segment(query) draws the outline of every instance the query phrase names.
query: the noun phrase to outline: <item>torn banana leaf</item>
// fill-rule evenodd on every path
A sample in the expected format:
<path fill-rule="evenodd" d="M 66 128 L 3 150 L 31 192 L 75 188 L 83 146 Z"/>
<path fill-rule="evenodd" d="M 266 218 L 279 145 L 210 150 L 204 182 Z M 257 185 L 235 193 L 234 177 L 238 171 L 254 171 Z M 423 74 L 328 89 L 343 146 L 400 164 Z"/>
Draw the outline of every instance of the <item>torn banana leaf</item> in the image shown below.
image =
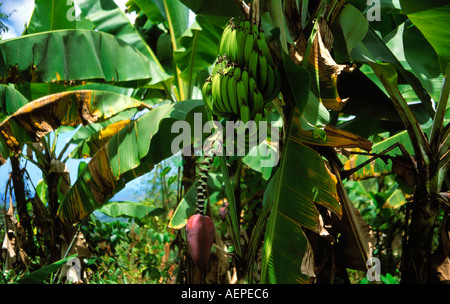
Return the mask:
<path fill-rule="evenodd" d="M 73 136 L 70 141 L 71 144 L 76 144 L 77 146 L 70 152 L 69 156 L 72 158 L 90 158 L 102 147 L 106 144 L 109 139 L 127 125 L 138 111 L 137 109 L 128 109 L 130 110 L 123 111 L 104 122 L 96 123 L 81 127 Z"/>
<path fill-rule="evenodd" d="M 127 109 L 133 108 L 142 109 L 148 106 L 140 101 L 123 95 L 102 91 L 81 90 L 79 91 L 69 91 L 50 95 L 33 101 L 23 106 L 3 121 L 0 125 L 0 160 L 2 165 L 12 153 L 20 153 L 24 143 L 39 141 L 44 135 L 55 130 L 61 126 L 76 126 L 80 124 L 84 125 L 99 121 L 103 121 L 118 113 Z"/>
<path fill-rule="evenodd" d="M 379 158 L 363 167 L 352 175 L 352 180 L 362 180 L 392 174 L 391 163 L 386 163 L 381 159 Z M 372 149 L 372 153 L 380 153 L 397 143 L 401 143 L 405 146 L 406 150 L 412 154 L 415 153 L 408 135 L 407 131 L 403 131 L 399 133 L 373 145 Z M 374 156 L 360 155 L 353 155 L 346 161 L 344 165 L 344 169 L 348 170 L 354 168 L 373 157 Z M 387 155 L 392 156 L 401 155 L 401 151 L 399 148 L 395 148 L 395 149 L 388 152 Z"/>
<path fill-rule="evenodd" d="M 61 204 L 57 213 L 63 222 L 76 223 L 105 203 L 116 193 L 125 187 L 126 183 L 150 171 L 154 165 L 169 157 L 174 153 L 180 151 L 181 147 L 172 147 L 173 140 L 181 135 L 171 131 L 174 123 L 179 121 L 194 126 L 194 113 L 202 113 L 201 117 L 205 117 L 203 100 L 187 100 L 180 102 L 163 105 L 143 115 L 136 120 L 132 121 L 111 138 L 92 158 L 88 164 L 83 170 Z M 191 141 L 193 136 L 191 131 L 188 136 Z"/>
<path fill-rule="evenodd" d="M 120 41 L 123 41 L 137 50 L 144 56 L 146 57 L 149 63 L 148 66 L 151 71 L 152 78 L 148 84 L 153 87 L 163 88 L 164 87 L 163 83 L 170 84 L 173 77 L 167 74 L 153 51 L 149 45 L 144 39 L 125 14 L 114 1 L 82 0 L 77 0 L 76 2 L 86 19 L 93 23 L 99 32 L 107 33 L 112 35 Z M 132 59 L 126 58 L 123 58 L 128 61 Z"/>
<path fill-rule="evenodd" d="M 319 226 L 319 213 L 315 204 L 324 206 L 339 217 L 343 215 L 336 188 L 336 178 L 328 170 L 321 156 L 316 152 L 303 144 L 297 133 L 300 128 L 298 119 L 291 119 L 287 138 L 283 150 L 279 168 L 270 181 L 271 185 L 270 189 L 273 203 L 267 226 L 264 244 L 261 283 L 306 283 L 309 279 L 307 275 L 301 272 L 302 264 L 302 258 L 307 250 L 307 239 L 303 231 L 304 227 L 315 232 Z"/>
<path fill-rule="evenodd" d="M 22 95 L 19 91 L 15 89 L 13 85 L 0 85 L 0 121 L 3 121 L 7 116 L 12 114 L 20 108 L 28 103 L 28 99 Z"/>
<path fill-rule="evenodd" d="M 330 52 L 333 38 L 330 30 L 326 22 L 321 19 L 318 25 L 318 30 L 312 44 L 308 59 L 307 69 L 310 73 L 311 77 L 311 90 L 323 104 L 328 109 L 336 111 L 341 111 L 345 104 L 346 99 L 341 99 L 337 90 L 337 76 L 344 70 L 349 70 L 349 66 L 337 64 L 332 57 Z M 308 42 L 305 36 L 302 33 L 299 38 L 295 41 L 295 45 L 292 45 L 289 50 L 291 59 L 300 66 L 304 58 Z"/>
<path fill-rule="evenodd" d="M 325 134 L 324 139 L 318 136 L 312 131 L 306 131 L 300 128 L 298 131 L 297 137 L 302 141 L 309 144 L 323 146 L 327 146 L 339 148 L 358 148 L 362 149 L 366 151 L 371 151 L 372 147 L 372 142 L 366 139 L 354 134 L 347 131 L 341 130 L 328 124 L 324 129 Z"/>
<path fill-rule="evenodd" d="M 102 81 L 116 83 L 127 83 L 144 85 L 151 82 L 155 82 L 156 78 L 161 76 L 155 63 L 150 60 L 135 48 L 111 35 L 98 31 L 76 29 L 78 30 L 59 30 L 28 35 L 0 41 L 0 83 L 47 82 L 63 82 L 88 80 L 95 81 Z M 53 54 L 63 54 L 57 57 Z"/>

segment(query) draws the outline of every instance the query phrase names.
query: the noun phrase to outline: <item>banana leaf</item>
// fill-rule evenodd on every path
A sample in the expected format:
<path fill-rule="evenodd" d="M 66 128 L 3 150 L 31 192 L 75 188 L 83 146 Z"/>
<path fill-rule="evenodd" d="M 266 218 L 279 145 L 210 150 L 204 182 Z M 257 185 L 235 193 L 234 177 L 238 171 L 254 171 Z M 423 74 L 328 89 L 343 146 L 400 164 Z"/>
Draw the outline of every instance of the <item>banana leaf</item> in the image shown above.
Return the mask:
<path fill-rule="evenodd" d="M 50 274 L 56 271 L 62 267 L 67 261 L 74 257 L 76 257 L 76 254 L 70 256 L 55 262 L 42 268 L 22 277 L 17 281 L 16 280 L 16 284 L 39 284 L 43 282 Z"/>
<path fill-rule="evenodd" d="M 76 223 L 105 203 L 116 193 L 125 187 L 126 183 L 150 171 L 154 165 L 173 155 L 172 142 L 179 135 L 171 132 L 172 124 L 177 121 L 187 122 L 191 126 L 194 122 L 193 117 L 194 113 L 200 113 L 204 112 L 203 100 L 188 100 L 181 102 L 163 105 L 152 110 L 131 122 L 111 138 L 93 157 L 80 174 L 77 180 L 67 194 L 60 206 L 58 212 L 59 217 L 65 222 Z M 181 149 L 176 146 L 177 152 Z M 202 117 L 207 117 L 203 113 Z"/>
<path fill-rule="evenodd" d="M 97 81 L 103 81 L 115 83 L 143 84 L 161 81 L 160 74 L 155 72 L 158 68 L 155 64 L 136 49 L 111 35 L 97 31 L 76 29 L 78 30 L 60 30 L 34 34 L 0 41 L 0 83 L 42 82 L 65 82 L 86 80 Z"/>
<path fill-rule="evenodd" d="M 161 84 L 166 83 L 168 86 L 172 80 L 172 76 L 167 74 L 156 56 L 150 47 L 140 35 L 123 12 L 113 0 L 97 1 L 99 0 L 76 0 L 76 2 L 87 19 L 93 23 L 99 31 L 113 35 L 118 39 L 123 41 L 140 51 L 147 59 L 150 63 L 148 65 L 151 71 L 152 78 L 148 85 L 157 87 L 161 87 Z"/>
<path fill-rule="evenodd" d="M 110 202 L 104 205 L 97 210 L 98 211 L 108 216 L 115 218 L 119 217 L 136 218 L 142 218 L 146 216 L 157 216 L 165 213 L 165 209 L 146 205 L 142 203 L 123 201 L 116 201 L 114 202 Z"/>
<path fill-rule="evenodd" d="M 156 24 L 164 22 L 166 19 L 166 15 L 161 12 L 159 8 L 153 1 L 139 0 L 131 0 L 127 2 L 127 8 L 129 11 L 133 8 L 132 4 L 136 5 L 140 10 L 142 12 L 147 16 L 149 22 Z"/>
<path fill-rule="evenodd" d="M 20 108 L 28 103 L 28 99 L 23 96 L 20 92 L 15 89 L 13 85 L 0 85 L 0 121 L 3 121 L 7 116 L 12 114 Z"/>
<path fill-rule="evenodd" d="M 317 32 L 310 46 L 311 47 L 307 61 L 306 68 L 310 75 L 311 86 L 311 90 L 327 109 L 337 111 L 341 111 L 345 104 L 346 100 L 341 98 L 337 90 L 337 78 L 340 73 L 348 68 L 345 64 L 337 64 L 331 54 L 332 35 L 327 23 L 322 20 L 318 24 Z M 295 46 L 290 47 L 290 58 L 297 64 L 301 66 L 309 46 L 308 41 L 308 37 L 301 33 L 298 39 L 295 42 Z"/>
<path fill-rule="evenodd" d="M 269 217 L 264 244 L 261 283 L 305 283 L 309 281 L 309 277 L 301 272 L 302 260 L 308 246 L 306 237 L 303 231 L 304 227 L 315 232 L 319 221 L 319 213 L 315 204 L 323 205 L 338 216 L 342 216 L 342 211 L 336 189 L 336 179 L 327 169 L 323 160 L 319 154 L 303 144 L 297 135 L 300 127 L 298 120 L 291 119 L 287 139 L 283 149 L 279 167 L 269 183 L 275 183 L 266 189 L 272 189 L 272 209 Z"/>
<path fill-rule="evenodd" d="M 369 24 L 367 18 L 356 8 L 350 4 L 346 4 L 343 8 L 338 18 L 341 29 L 344 37 L 347 50 L 349 52 L 358 44 L 360 43 L 365 36 L 368 30 Z"/>
<path fill-rule="evenodd" d="M 103 121 L 120 112 L 127 109 L 134 108 L 140 109 L 147 108 L 146 104 L 137 100 L 118 94 L 102 91 L 81 90 L 79 91 L 69 91 L 50 95 L 33 101 L 23 106 L 3 121 L 0 125 L 0 160 L 4 163 L 6 159 L 13 153 L 20 153 L 23 144 L 40 140 L 40 138 L 62 126 L 76 126 L 80 124 L 88 124 L 98 121 Z"/>
<path fill-rule="evenodd" d="M 29 21 L 25 31 L 26 34 L 31 34 L 48 31 L 64 29 L 93 29 L 94 25 L 90 21 L 86 20 L 83 14 L 75 17 L 75 4 L 65 1 L 34 0 L 34 9 L 30 21 Z"/>
<path fill-rule="evenodd" d="M 446 76 L 447 68 L 450 62 L 450 56 L 449 52 L 450 46 L 450 20 L 448 17 L 450 13 L 450 6 L 448 1 L 442 0 L 432 1 L 406 0 L 400 0 L 402 11 L 422 33 L 423 35 L 433 47 L 439 58 L 442 75 Z"/>
<path fill-rule="evenodd" d="M 434 110 L 431 102 L 431 98 L 427 91 L 424 88 L 422 84 L 416 76 L 405 68 L 405 67 L 393 53 L 392 51 L 370 26 L 364 39 L 349 52 L 350 59 L 356 62 L 365 63 L 369 65 L 380 62 L 392 64 L 411 87 L 419 98 L 425 111 L 432 117 L 434 116 Z"/>
<path fill-rule="evenodd" d="M 177 67 L 181 70 L 180 77 L 189 84 L 194 84 L 197 72 L 203 69 L 207 68 L 213 64 L 217 57 L 218 46 L 222 32 L 222 28 L 210 23 L 203 17 L 197 16 L 195 21 L 183 35 L 178 40 L 179 49 L 173 54 Z"/>
<path fill-rule="evenodd" d="M 104 146 L 109 139 L 118 132 L 130 122 L 133 116 L 137 113 L 138 109 L 132 109 L 123 111 L 104 122 L 96 123 L 81 127 L 70 140 L 68 144 L 78 144 L 68 155 L 72 158 L 88 158 L 93 156 L 100 148 Z"/>
<path fill-rule="evenodd" d="M 435 101 L 439 100 L 440 93 L 443 81 L 443 77 L 440 71 L 440 65 L 438 56 L 433 48 L 416 26 L 413 26 L 410 21 L 406 21 L 395 30 L 385 37 L 386 44 L 406 70 L 414 74 L 419 79 L 423 86 Z M 414 93 L 413 96 L 414 100 L 407 100 L 410 101 L 416 101 L 418 97 Z M 422 47 L 417 48 L 417 44 Z"/>

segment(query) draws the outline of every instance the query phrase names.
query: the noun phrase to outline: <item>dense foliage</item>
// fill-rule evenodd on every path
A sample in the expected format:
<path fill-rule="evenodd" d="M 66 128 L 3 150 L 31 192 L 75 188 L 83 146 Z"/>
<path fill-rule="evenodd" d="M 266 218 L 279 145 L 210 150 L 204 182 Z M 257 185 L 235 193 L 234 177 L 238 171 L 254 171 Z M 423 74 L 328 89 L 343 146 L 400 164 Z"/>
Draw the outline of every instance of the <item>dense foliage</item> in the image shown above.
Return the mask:
<path fill-rule="evenodd" d="M 449 170 L 450 158 L 449 95 L 450 5 L 443 1 L 426 2 L 417 0 L 375 1 L 302 0 L 266 1 L 219 0 L 212 2 L 200 0 L 129 0 L 125 12 L 137 14 L 133 23 L 113 0 L 75 0 L 81 12 L 78 16 L 72 2 L 35 0 L 35 9 L 21 37 L 0 41 L 0 163 L 11 168 L 2 198 L 4 202 L 1 225 L 2 247 L 2 283 L 375 283 L 414 283 L 449 282 Z M 260 120 L 269 131 L 266 138 L 244 155 L 214 155 L 224 133 L 215 125 L 215 137 L 195 128 L 249 119 Z M 201 270 L 193 263 L 185 225 L 193 215 L 202 211 L 216 226 L 207 239 L 214 238 L 208 262 Z M 250 44 L 247 62 L 237 39 L 228 39 L 228 31 L 237 35 L 237 27 L 262 44 Z M 116 201 L 114 196 L 139 177 L 140 182 L 135 201 Z M 233 85 L 224 87 L 222 82 L 239 85 L 246 72 L 255 83 L 251 92 L 243 85 L 235 91 L 249 93 L 235 99 Z M 70 180 L 69 163 L 78 163 L 76 180 Z M 35 184 L 30 177 L 30 170 L 37 170 L 43 178 Z M 178 128 L 188 130 L 182 137 L 173 130 Z M 223 47 L 224 39 L 237 44 Z M 276 77 L 265 77 L 270 70 Z M 235 144 L 226 142 L 226 149 Z"/>

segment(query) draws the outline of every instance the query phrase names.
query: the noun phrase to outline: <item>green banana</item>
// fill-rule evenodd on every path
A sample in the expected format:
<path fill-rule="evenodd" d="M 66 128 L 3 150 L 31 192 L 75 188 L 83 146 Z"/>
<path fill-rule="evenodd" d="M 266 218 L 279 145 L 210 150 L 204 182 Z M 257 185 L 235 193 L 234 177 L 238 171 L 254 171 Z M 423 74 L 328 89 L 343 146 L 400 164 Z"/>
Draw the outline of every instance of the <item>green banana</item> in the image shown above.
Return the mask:
<path fill-rule="evenodd" d="M 237 93 L 237 79 L 235 75 L 236 73 L 236 69 L 233 74 L 234 75 L 230 75 L 227 84 L 228 82 L 228 98 L 234 114 L 239 115 L 239 105 Z"/>
<path fill-rule="evenodd" d="M 231 62 L 237 62 L 238 48 L 238 43 L 237 36 L 238 30 L 234 28 L 231 30 L 231 34 L 229 36 L 228 47 L 228 51 L 227 55 Z"/>
<path fill-rule="evenodd" d="M 262 94 L 264 98 L 264 100 L 267 100 L 267 97 L 270 96 L 270 95 L 274 89 L 275 83 L 275 75 L 273 69 L 271 65 L 267 65 L 267 80 L 265 85 L 261 91 Z"/>
<path fill-rule="evenodd" d="M 228 113 L 220 108 L 219 107 L 220 105 L 218 101 L 216 100 L 211 96 L 210 99 L 211 99 L 213 112 L 211 112 L 217 116 L 223 117 L 227 117 L 228 115 Z"/>
<path fill-rule="evenodd" d="M 212 86 L 212 96 L 215 100 L 216 99 L 220 97 L 220 77 L 221 77 L 220 73 L 216 73 L 212 78 L 211 80 Z"/>
<path fill-rule="evenodd" d="M 222 75 L 221 80 L 220 87 L 221 97 L 224 105 L 227 112 L 231 113 L 233 112 L 232 110 L 228 96 L 228 81 L 230 78 L 230 77 L 227 72 L 226 74 Z"/>
<path fill-rule="evenodd" d="M 251 142 L 252 142 L 255 144 L 257 144 L 258 139 L 258 135 L 259 123 L 262 119 L 262 113 L 259 112 L 254 115 L 253 120 L 255 123 L 255 128 L 249 128 L 249 131 L 247 135 L 246 136 L 246 142 L 247 144 Z"/>
<path fill-rule="evenodd" d="M 224 30 L 219 45 L 219 55 L 210 77 L 202 87 L 203 99 L 208 110 L 221 117 L 232 119 L 238 116 L 245 124 L 252 118 L 258 123 L 265 118 L 264 103 L 272 100 L 279 94 L 281 87 L 281 76 L 274 66 L 274 61 L 271 55 L 270 49 L 266 41 L 264 32 L 259 32 L 257 25 L 251 24 L 250 20 L 231 19 L 229 23 Z"/>
<path fill-rule="evenodd" d="M 254 45 L 254 36 L 250 34 L 249 33 L 246 37 L 244 48 L 244 63 L 247 64 L 249 63 L 251 54 L 253 53 Z"/>
<path fill-rule="evenodd" d="M 260 90 L 255 90 L 252 95 L 253 103 L 253 105 L 251 109 L 251 116 L 253 117 L 257 114 L 255 113 L 262 112 L 264 109 L 264 103 L 262 93 L 258 91 Z"/>
<path fill-rule="evenodd" d="M 279 70 L 273 69 L 274 73 L 274 86 L 272 91 L 270 92 L 268 92 L 268 96 L 266 99 L 267 102 L 269 102 L 276 98 L 280 92 L 282 83 L 280 82 L 282 81 L 281 76 L 278 71 Z"/>
<path fill-rule="evenodd" d="M 244 84 L 243 80 L 239 80 L 241 81 L 238 81 L 236 86 L 238 103 L 239 108 L 239 112 L 242 107 L 244 103 L 247 104 L 248 104 L 248 96 L 247 91 Z"/>
<path fill-rule="evenodd" d="M 263 113 L 261 112 L 257 112 L 254 118 L 254 120 L 258 128 L 259 128 L 259 122 L 263 120 L 264 116 L 263 118 Z"/>
<path fill-rule="evenodd" d="M 248 71 L 244 69 L 241 74 L 241 79 L 244 85 L 245 89 L 246 95 L 249 95 L 249 76 Z"/>
<path fill-rule="evenodd" d="M 205 105 L 210 112 L 213 112 L 212 97 L 211 95 L 212 87 L 211 81 L 208 81 L 207 79 L 202 87 L 202 96 L 205 103 Z"/>
<path fill-rule="evenodd" d="M 247 104 L 243 104 L 243 105 L 240 109 L 240 117 L 243 123 L 247 123 L 250 119 L 250 110 L 248 105 Z"/>
<path fill-rule="evenodd" d="M 224 76 L 219 73 L 218 73 L 212 77 L 212 96 L 213 100 L 219 111 L 226 112 L 226 108 L 223 102 L 221 95 L 221 78 Z"/>
<path fill-rule="evenodd" d="M 258 25 L 254 24 L 252 24 L 251 27 L 251 34 L 255 36 L 255 37 L 257 36 L 259 32 Z"/>
<path fill-rule="evenodd" d="M 259 55 L 257 51 L 255 49 L 251 54 L 248 65 L 249 69 L 249 75 L 252 77 L 256 78 L 258 74 L 258 63 Z"/>
<path fill-rule="evenodd" d="M 238 66 L 234 67 L 233 77 L 236 79 L 237 82 L 241 77 L 242 71 L 240 67 Z"/>
<path fill-rule="evenodd" d="M 259 54 L 258 65 L 258 75 L 257 73 L 258 79 L 257 77 L 258 83 L 258 87 L 262 89 L 263 88 L 264 88 L 267 82 L 267 64 L 266 57 L 261 54 Z"/>
<path fill-rule="evenodd" d="M 203 98 L 205 98 L 210 95 L 211 95 L 212 87 L 211 80 L 209 79 L 207 79 L 203 85 L 202 88 L 202 94 Z"/>
<path fill-rule="evenodd" d="M 258 48 L 266 59 L 268 64 L 272 66 L 274 65 L 273 60 L 268 46 L 265 40 L 265 36 L 264 32 L 261 31 L 258 35 L 257 44 Z"/>
<path fill-rule="evenodd" d="M 237 62 L 239 65 L 244 66 L 245 64 L 245 54 L 244 54 L 246 38 L 247 38 L 249 30 L 245 28 L 241 28 L 238 33 L 237 36 L 236 41 L 237 39 Z"/>
<path fill-rule="evenodd" d="M 250 113 L 255 112 L 252 110 L 254 107 L 254 102 L 253 98 L 254 92 L 258 90 L 258 88 L 255 79 L 252 77 L 249 78 L 248 97 L 248 104 L 250 111 L 251 109 Z"/>
<path fill-rule="evenodd" d="M 219 46 L 219 55 L 222 55 L 228 52 L 228 46 L 229 36 L 231 33 L 231 29 L 232 31 L 231 25 L 227 25 L 224 30 L 222 34 L 221 39 Z"/>

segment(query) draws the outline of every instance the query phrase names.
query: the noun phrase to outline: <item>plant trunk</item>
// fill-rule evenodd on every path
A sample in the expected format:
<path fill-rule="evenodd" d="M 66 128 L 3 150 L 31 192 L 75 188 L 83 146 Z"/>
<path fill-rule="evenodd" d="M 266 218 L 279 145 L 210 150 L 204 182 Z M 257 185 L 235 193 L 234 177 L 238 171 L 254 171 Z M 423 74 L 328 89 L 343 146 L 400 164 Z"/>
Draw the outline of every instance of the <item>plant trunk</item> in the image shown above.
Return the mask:
<path fill-rule="evenodd" d="M 403 241 L 402 267 L 401 271 L 402 275 L 401 279 L 401 283 L 411 284 L 412 283 L 422 284 L 427 282 L 429 271 L 429 267 L 432 250 L 432 243 L 436 221 L 439 211 L 439 201 L 430 198 L 427 192 L 424 188 L 418 188 L 414 195 L 414 199 L 411 208 L 411 218 L 407 229 Z M 408 222 L 408 213 L 406 220 Z"/>
<path fill-rule="evenodd" d="M 34 256 L 36 253 L 36 249 L 33 245 L 33 231 L 31 225 L 31 217 L 28 212 L 27 207 L 27 201 L 25 193 L 25 185 L 23 179 L 23 175 L 22 171 L 20 167 L 20 159 L 15 156 L 11 156 L 10 158 L 12 170 L 12 179 L 17 210 L 19 218 L 20 224 L 23 228 L 25 230 L 26 238 L 21 240 L 24 247 L 25 252 L 29 255 Z"/>
<path fill-rule="evenodd" d="M 61 228 L 61 224 L 57 216 L 58 204 L 58 198 L 57 187 L 59 176 L 58 174 L 54 172 L 46 175 L 47 179 L 48 193 L 48 203 L 51 222 L 51 226 L 50 231 L 51 231 L 50 240 L 50 248 L 51 262 L 54 262 L 60 259 L 61 255 L 60 249 L 61 247 L 61 241 L 60 236 L 62 231 Z"/>

